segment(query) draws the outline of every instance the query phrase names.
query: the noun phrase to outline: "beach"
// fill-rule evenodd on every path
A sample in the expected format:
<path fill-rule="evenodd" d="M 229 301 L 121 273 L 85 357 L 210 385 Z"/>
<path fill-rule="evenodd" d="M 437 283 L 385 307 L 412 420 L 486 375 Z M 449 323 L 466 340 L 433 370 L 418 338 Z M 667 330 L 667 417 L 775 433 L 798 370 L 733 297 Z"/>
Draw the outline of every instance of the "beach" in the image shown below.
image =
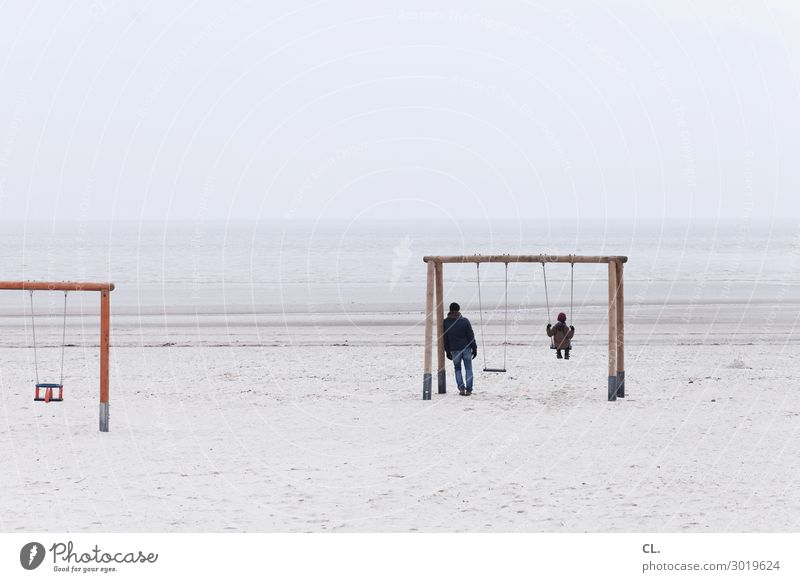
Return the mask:
<path fill-rule="evenodd" d="M 510 340 L 508 374 L 476 373 L 475 394 L 469 398 L 458 396 L 448 367 L 449 393 L 421 401 L 422 357 L 421 315 L 353 314 L 351 323 L 321 319 L 311 326 L 288 327 L 278 316 L 256 328 L 219 327 L 185 326 L 182 339 L 174 333 L 142 346 L 142 327 L 126 327 L 124 316 L 114 323 L 111 386 L 111 432 L 97 432 L 97 351 L 93 345 L 66 349 L 66 401 L 46 404 L 33 402 L 28 353 L 4 340 L 2 379 L 2 520 L 2 531 L 717 531 L 793 531 L 797 529 L 800 402 L 793 380 L 797 373 L 791 356 L 796 344 L 791 326 L 773 326 L 769 336 L 747 333 L 775 307 L 731 305 L 719 313 L 731 323 L 714 323 L 713 338 L 703 330 L 685 334 L 685 306 L 643 309 L 628 321 L 627 398 L 606 402 L 602 315 L 586 314 L 570 362 L 555 360 L 540 326 L 530 329 L 524 320 Z M 500 326 L 487 338 L 491 357 L 499 357 Z M 58 347 L 40 349 L 40 360 L 57 359 Z M 579 337 L 584 328 L 595 336 Z"/>
<path fill-rule="evenodd" d="M 651 575 L 689 580 L 724 571 L 800 580 L 792 559 L 800 528 L 800 173 L 798 3 L 446 2 L 431 3 L 315 2 L 174 2 L 6 3 L 0 21 L 0 516 L 0 534 L 9 548 L 0 564 L 0 582 L 34 570 L 41 576 L 112 574 L 119 580 L 199 579 L 260 580 L 627 580 Z"/>

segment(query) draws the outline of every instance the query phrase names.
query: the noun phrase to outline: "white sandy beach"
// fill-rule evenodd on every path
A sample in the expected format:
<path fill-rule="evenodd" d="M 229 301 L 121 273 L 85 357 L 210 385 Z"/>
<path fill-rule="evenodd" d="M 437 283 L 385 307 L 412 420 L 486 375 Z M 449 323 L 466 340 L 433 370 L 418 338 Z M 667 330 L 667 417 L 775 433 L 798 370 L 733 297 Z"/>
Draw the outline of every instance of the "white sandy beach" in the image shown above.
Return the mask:
<path fill-rule="evenodd" d="M 796 531 L 800 522 L 800 439 L 800 399 L 794 328 L 798 304 L 764 303 L 629 305 L 627 332 L 627 399 L 606 403 L 606 334 L 602 307 L 583 307 L 572 361 L 557 361 L 547 347 L 539 315 L 521 314 L 511 329 L 507 375 L 477 374 L 475 394 L 469 400 L 453 391 L 452 368 L 448 367 L 449 393 L 422 402 L 422 313 L 383 313 L 369 310 L 313 315 L 264 314 L 259 317 L 122 315 L 112 321 L 111 433 L 97 432 L 97 349 L 95 320 L 69 321 L 75 347 L 67 347 L 65 403 L 33 403 L 32 359 L 20 320 L 5 318 L 0 351 L 0 491 L 0 531 L 527 531 L 542 532 L 653 531 L 662 532 Z M 498 360 L 501 327 L 498 319 L 485 340 L 493 362 Z M 59 348 L 40 349 L 40 360 L 55 370 Z M 57 327 L 39 332 L 46 339 Z"/>
<path fill-rule="evenodd" d="M 5 2 L 0 17 L 0 533 L 24 533 L 29 568 L 37 532 L 800 532 L 800 2 L 364 2 L 51 2 Z M 448 360 L 446 393 L 423 400 L 424 312 L 434 286 L 444 308 L 457 301 L 475 329 L 479 348 L 473 396 L 459 396 Z M 608 289 L 624 289 L 625 398 L 608 403 Z M 110 314 L 110 369 L 103 332 L 103 371 L 110 370 L 110 432 L 99 432 L 101 297 Z M 563 311 L 577 331 L 571 360 L 557 360 L 544 330 Z M 219 564 L 246 563 L 262 578 L 274 573 L 259 552 L 220 552 Z M 64 346 L 64 402 L 34 402 L 35 384 L 58 382 Z M 435 546 L 445 561 L 474 550 L 468 539 Z M 754 553 L 724 556 L 756 564 L 790 557 Z M 504 579 L 499 554 L 487 555 L 489 577 Z M 635 575 L 640 557 L 636 546 L 618 565 Z M 554 580 L 530 558 L 518 573 Z M 393 573 L 389 561 L 367 574 L 381 579 Z M 206 567 L 199 546 L 192 546 L 191 566 Z M 423 259 L 433 255 L 441 265 L 429 275 Z M 482 372 L 506 364 L 507 374 Z"/>

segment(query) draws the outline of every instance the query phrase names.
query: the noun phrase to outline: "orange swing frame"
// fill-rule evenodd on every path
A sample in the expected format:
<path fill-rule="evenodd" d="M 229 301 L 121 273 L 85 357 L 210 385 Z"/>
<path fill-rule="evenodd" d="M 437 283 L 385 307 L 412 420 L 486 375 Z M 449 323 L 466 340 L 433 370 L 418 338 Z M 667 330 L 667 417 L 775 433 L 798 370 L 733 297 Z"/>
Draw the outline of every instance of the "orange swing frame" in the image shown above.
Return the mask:
<path fill-rule="evenodd" d="M 100 362 L 99 385 L 99 431 L 104 432 L 109 432 L 109 362 L 110 340 L 110 294 L 115 288 L 114 283 L 68 282 L 12 281 L 0 281 L 0 290 L 45 291 L 63 291 L 67 292 L 88 291 L 100 293 Z M 38 386 L 36 392 L 38 398 L 39 388 L 43 387 L 46 391 L 44 401 L 48 396 L 48 386 Z M 52 389 L 58 385 L 51 385 L 49 389 L 50 400 L 57 401 L 52 395 Z M 58 396 L 63 400 L 63 385 Z"/>

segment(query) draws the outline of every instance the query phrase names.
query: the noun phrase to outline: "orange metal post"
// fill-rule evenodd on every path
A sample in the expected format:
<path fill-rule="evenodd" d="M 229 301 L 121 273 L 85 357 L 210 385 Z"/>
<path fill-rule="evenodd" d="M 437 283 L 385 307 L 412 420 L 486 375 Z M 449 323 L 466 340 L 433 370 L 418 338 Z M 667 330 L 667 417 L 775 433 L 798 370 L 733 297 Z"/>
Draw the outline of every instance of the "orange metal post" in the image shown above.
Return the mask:
<path fill-rule="evenodd" d="M 101 317 L 100 358 L 100 393 L 99 416 L 99 430 L 102 432 L 109 432 L 109 361 L 110 339 L 110 292 L 104 289 L 101 293 Z"/>

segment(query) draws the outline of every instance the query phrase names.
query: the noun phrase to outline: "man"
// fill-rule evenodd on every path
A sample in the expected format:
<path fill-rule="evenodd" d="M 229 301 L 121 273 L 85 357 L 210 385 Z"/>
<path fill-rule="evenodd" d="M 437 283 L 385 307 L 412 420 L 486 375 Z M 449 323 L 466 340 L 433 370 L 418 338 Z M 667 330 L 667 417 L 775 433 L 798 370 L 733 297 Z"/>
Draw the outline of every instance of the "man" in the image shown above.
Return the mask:
<path fill-rule="evenodd" d="M 462 316 L 460 312 L 460 305 L 454 302 L 450 304 L 450 310 L 444 322 L 444 345 L 447 358 L 453 361 L 456 381 L 461 396 L 471 396 L 473 389 L 473 378 L 472 361 L 477 355 L 477 345 L 472 327 L 468 319 Z M 463 361 L 465 372 L 465 382 L 462 376 L 461 365 Z"/>
<path fill-rule="evenodd" d="M 556 355 L 557 359 L 562 359 L 562 348 L 565 352 L 565 359 L 570 360 L 571 339 L 574 337 L 575 327 L 566 325 L 566 314 L 562 312 L 558 314 L 557 323 L 554 327 L 548 323 L 546 328 L 547 336 L 553 338 L 553 343 L 556 348 Z"/>

